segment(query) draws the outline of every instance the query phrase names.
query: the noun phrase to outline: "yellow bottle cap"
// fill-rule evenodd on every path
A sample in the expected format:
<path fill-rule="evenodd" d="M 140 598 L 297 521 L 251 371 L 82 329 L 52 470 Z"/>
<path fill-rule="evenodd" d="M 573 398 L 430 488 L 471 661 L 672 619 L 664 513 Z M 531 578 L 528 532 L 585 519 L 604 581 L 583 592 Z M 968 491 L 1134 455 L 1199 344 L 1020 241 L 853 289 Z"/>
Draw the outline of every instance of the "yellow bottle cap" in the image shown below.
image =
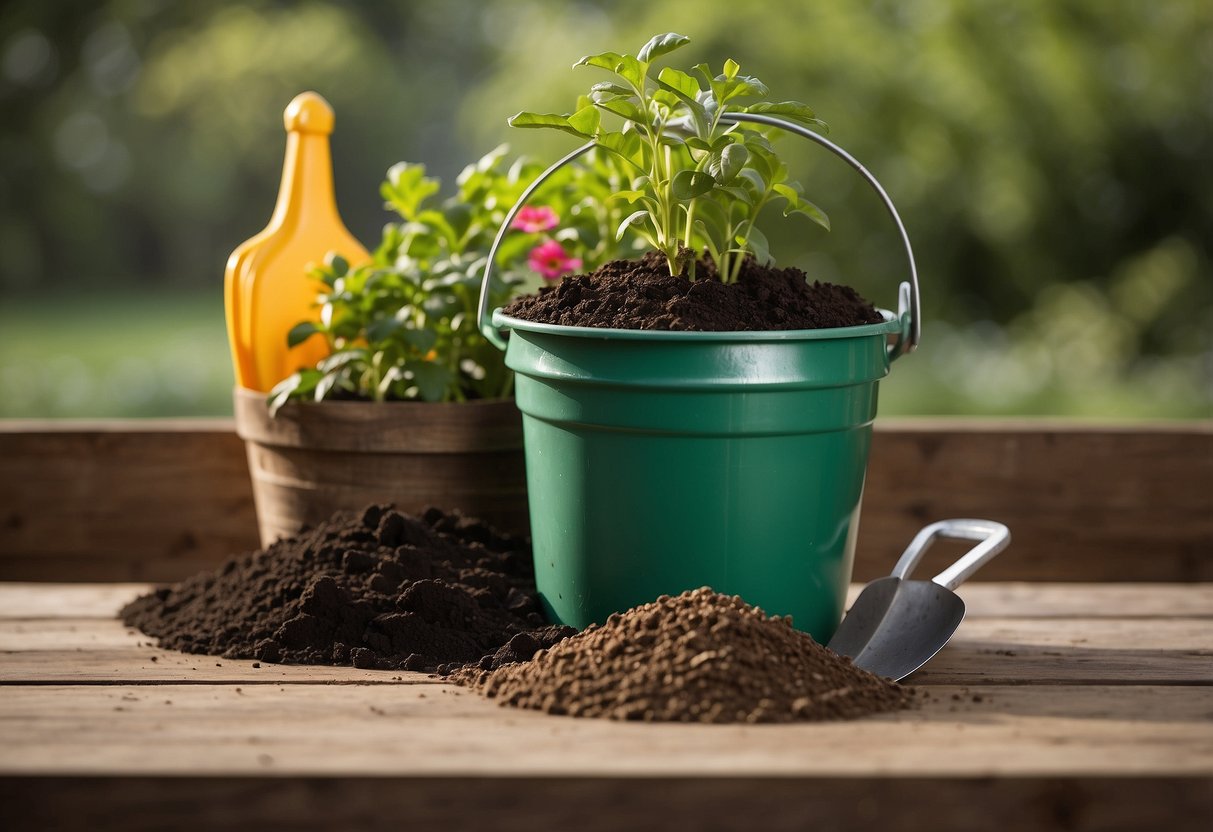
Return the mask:
<path fill-rule="evenodd" d="M 334 110 L 324 98 L 316 92 L 310 91 L 297 95 L 290 103 L 284 112 L 285 129 L 289 132 L 310 133 L 328 135 L 332 133 L 335 121 Z"/>

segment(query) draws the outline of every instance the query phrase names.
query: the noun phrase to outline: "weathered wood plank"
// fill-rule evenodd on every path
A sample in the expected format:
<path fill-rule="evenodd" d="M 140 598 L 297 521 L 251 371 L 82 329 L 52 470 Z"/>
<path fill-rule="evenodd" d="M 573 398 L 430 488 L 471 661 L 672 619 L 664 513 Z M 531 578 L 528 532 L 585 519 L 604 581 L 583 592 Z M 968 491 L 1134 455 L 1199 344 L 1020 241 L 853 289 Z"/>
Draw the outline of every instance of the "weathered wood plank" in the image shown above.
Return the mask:
<path fill-rule="evenodd" d="M 1213 684 L 1213 628 L 1207 619 L 1016 619 L 990 618 L 967 620 L 944 651 L 910 680 L 914 685 L 1067 684 Z M 440 681 L 423 675 L 335 668 L 272 665 L 187 654 L 156 648 L 152 639 L 113 620 L 51 619 L 0 621 L 0 684 L 43 683 L 103 684 L 197 682 L 245 684 L 331 682 L 388 684 L 402 677 L 415 684 Z"/>
<path fill-rule="evenodd" d="M 612 832 L 622 829 L 691 829 L 714 832 L 761 828 L 775 832 L 803 832 L 808 829 L 841 832 L 1004 832 L 1010 830 L 1097 832 L 1205 832 L 1213 810 L 1213 781 L 1206 777 L 1034 777 L 996 778 L 857 777 L 689 778 L 672 776 L 591 778 L 578 777 L 400 778 L 377 775 L 372 777 L 77 777 L 17 776 L 0 779 L 0 797 L 9 831 L 160 832 L 165 829 L 323 832 L 338 829 L 396 832 L 401 829 L 471 829 L 527 832 L 542 829 Z"/>
<path fill-rule="evenodd" d="M 1044 618 L 1065 618 L 1069 617 L 1130 619 L 1164 617 L 1213 618 L 1213 582 L 1168 584 L 1160 583 L 1132 583 L 1110 584 L 1028 582 L 991 582 L 973 581 L 956 590 L 966 602 L 968 619 L 993 617 Z M 858 594 L 861 585 L 852 585 L 851 598 Z"/>
<path fill-rule="evenodd" d="M 137 422 L 50 423 L 0 422 L 0 580 L 36 579 L 155 581 L 179 579 L 221 561 L 228 553 L 257 548 L 257 531 L 244 446 L 228 420 L 157 421 Z"/>
<path fill-rule="evenodd" d="M 152 647 L 143 635 L 127 635 L 124 630 L 114 631 L 115 622 L 106 622 L 107 627 L 62 634 L 77 642 L 75 646 L 0 652 L 0 685 L 28 684 L 68 684 L 91 685 L 136 684 L 140 685 L 191 684 L 269 685 L 310 684 L 363 685 L 372 684 L 435 684 L 441 680 L 424 673 L 364 670 L 348 667 L 285 665 L 250 661 L 184 653 Z M 90 644 L 90 633 L 99 631 L 98 642 L 129 639 L 130 643 L 113 646 Z M 53 637 L 48 633 L 42 641 Z"/>
<path fill-rule="evenodd" d="M 0 582 L 0 620 L 45 619 L 113 618 L 124 605 L 134 598 L 149 591 L 154 585 L 145 583 L 84 583 L 64 584 Z"/>
<path fill-rule="evenodd" d="M 978 576 L 986 580 L 1177 581 L 1213 579 L 1213 422 L 1113 426 L 1080 422 L 947 420 L 883 420 L 874 437 L 856 571 L 861 581 L 886 573 L 912 534 L 927 521 L 949 516 L 989 516 L 1006 522 L 1016 535 L 1013 547 Z M 0 580 L 172 580 L 256 544 L 255 522 L 243 446 L 224 419 L 125 423 L 2 423 L 0 434 Z"/>
<path fill-rule="evenodd" d="M 1204 829 L 1213 811 L 1213 628 L 1209 626 L 1208 585 L 1102 586 L 971 584 L 962 589 L 972 611 L 955 640 L 918 679 L 929 695 L 919 710 L 852 723 L 784 726 L 637 725 L 551 717 L 507 709 L 422 674 L 391 674 L 347 669 L 264 666 L 155 650 L 144 637 L 105 617 L 140 587 L 0 586 L 0 651 L 0 674 L 25 669 L 0 690 L 0 798 L 6 829 L 259 829 L 399 828 L 407 822 L 508 829 L 662 827 L 882 830 L 1121 829 Z M 53 668 L 94 667 L 91 684 L 23 684 Z M 126 679 L 121 667 L 146 670 L 140 679 Z M 1116 685 L 1063 684 L 1107 678 Z"/>
<path fill-rule="evenodd" d="M 959 590 L 967 605 L 967 618 L 1159 618 L 1213 618 L 1213 583 L 1089 584 L 1006 582 L 971 582 Z M 0 582 L 0 619 L 111 618 L 131 599 L 150 590 L 153 585 L 138 583 L 108 584 L 63 584 Z M 848 594 L 851 603 L 863 587 L 853 583 Z"/>
<path fill-rule="evenodd" d="M 1058 617 L 1077 617 L 1089 619 L 1197 619 L 1213 617 L 1213 583 L 1034 583 L 977 581 L 958 589 L 968 606 L 967 619 L 1054 619 Z M 153 587 L 150 583 L 40 583 L 0 582 L 0 619 L 110 619 L 131 599 Z M 864 586 L 854 582 L 848 593 L 848 604 L 853 602 Z"/>
<path fill-rule="evenodd" d="M 978 701 L 963 688 L 942 687 L 918 709 L 851 722 L 770 726 L 643 724 L 555 717 L 505 708 L 459 687 L 424 685 L 319 686 L 182 686 L 11 686 L 0 699 L 0 772 L 31 774 L 204 774 L 490 776 L 872 776 L 934 776 L 1213 775 L 1213 726 L 1207 689 L 1180 687 L 987 687 Z"/>
<path fill-rule="evenodd" d="M 890 420 L 874 433 L 855 577 L 864 581 L 887 570 L 912 534 L 925 523 L 947 517 L 989 517 L 1008 524 L 1014 536 L 1013 546 L 980 573 L 979 580 L 1180 581 L 1213 579 L 1213 422 L 1138 429 L 1085 423 Z"/>

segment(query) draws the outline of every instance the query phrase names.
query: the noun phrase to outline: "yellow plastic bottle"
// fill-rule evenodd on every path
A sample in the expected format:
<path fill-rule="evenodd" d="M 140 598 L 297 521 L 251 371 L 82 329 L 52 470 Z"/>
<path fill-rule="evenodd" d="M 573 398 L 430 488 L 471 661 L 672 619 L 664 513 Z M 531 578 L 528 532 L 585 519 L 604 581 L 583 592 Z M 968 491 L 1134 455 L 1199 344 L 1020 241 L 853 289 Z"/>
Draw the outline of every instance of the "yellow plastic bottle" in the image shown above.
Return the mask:
<path fill-rule="evenodd" d="M 327 354 L 327 344 L 317 335 L 288 350 L 286 338 L 291 328 L 304 319 L 320 320 L 315 295 L 324 287 L 306 275 L 308 264 L 320 262 L 328 252 L 337 251 L 354 267 L 370 259 L 368 252 L 349 232 L 339 216 L 335 200 L 329 137 L 334 127 L 334 112 L 326 100 L 316 92 L 305 92 L 292 99 L 284 114 L 287 142 L 281 186 L 274 211 L 266 229 L 237 247 L 228 260 L 225 277 L 225 311 L 237 386 L 259 391 L 269 391 L 273 386 L 302 367 L 312 366 Z"/>

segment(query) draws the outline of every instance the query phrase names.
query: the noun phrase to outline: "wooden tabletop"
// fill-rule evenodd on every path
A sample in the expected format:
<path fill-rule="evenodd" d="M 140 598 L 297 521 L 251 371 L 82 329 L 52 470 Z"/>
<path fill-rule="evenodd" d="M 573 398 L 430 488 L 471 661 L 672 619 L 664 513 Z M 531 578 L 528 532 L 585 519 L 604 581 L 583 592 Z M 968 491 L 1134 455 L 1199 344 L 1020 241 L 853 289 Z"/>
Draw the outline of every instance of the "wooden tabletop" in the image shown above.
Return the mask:
<path fill-rule="evenodd" d="M 917 710 L 846 723 L 763 726 L 648 725 L 565 718 L 509 709 L 423 674 L 261 664 L 168 652 L 114 619 L 115 610 L 147 586 L 4 583 L 0 589 L 0 810 L 18 828 L 237 828 L 386 828 L 458 817 L 486 828 L 616 828 L 641 821 L 693 820 L 701 828 L 797 828 L 836 829 L 1072 829 L 1207 828 L 1213 802 L 1213 584 L 1101 584 L 971 583 L 962 589 L 970 614 L 949 646 L 910 681 L 931 694 Z"/>
<path fill-rule="evenodd" d="M 1213 828 L 1213 428 L 1213 421 L 1121 424 L 1048 420 L 880 419 L 873 436 L 855 570 L 858 581 L 885 575 L 918 528 L 944 517 L 992 517 L 1012 527 L 1015 546 L 960 590 L 971 612 L 952 644 L 912 681 L 932 694 L 921 709 L 852 723 L 778 726 L 624 725 L 511 711 L 425 676 L 238 662 L 162 651 L 112 618 L 116 610 L 147 585 L 111 581 L 177 581 L 257 545 L 245 449 L 228 420 L 0 423 L 0 831 L 59 829 L 425 830 L 459 828 L 592 832 L 599 829 L 955 830 L 1177 830 Z"/>

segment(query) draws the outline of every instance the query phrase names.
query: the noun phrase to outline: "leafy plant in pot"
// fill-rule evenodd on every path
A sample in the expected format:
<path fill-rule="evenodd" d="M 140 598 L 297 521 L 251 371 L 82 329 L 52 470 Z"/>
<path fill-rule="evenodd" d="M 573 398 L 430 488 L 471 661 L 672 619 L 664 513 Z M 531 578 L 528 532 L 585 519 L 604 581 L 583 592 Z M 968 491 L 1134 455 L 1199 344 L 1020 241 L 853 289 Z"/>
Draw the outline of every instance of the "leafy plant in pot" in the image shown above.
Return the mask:
<path fill-rule="evenodd" d="M 610 52 L 584 57 L 577 64 L 611 72 L 568 114 L 519 113 L 511 125 L 560 129 L 587 141 L 534 181 L 535 190 L 569 162 L 599 147 L 630 170 L 631 181 L 606 202 L 632 205 L 619 227 L 641 233 L 655 251 L 637 264 L 609 264 L 593 275 L 568 277 L 560 286 L 493 311 L 494 252 L 489 255 L 478 312 L 482 330 L 516 373 L 516 403 L 523 414 L 531 521 L 538 588 L 551 618 L 580 628 L 659 595 L 707 585 L 785 615 L 824 644 L 841 618 L 852 562 L 879 378 L 918 341 L 918 293 L 912 253 L 902 222 L 882 186 L 854 158 L 810 128 L 824 127 L 806 105 L 767 101 L 767 87 L 729 60 L 719 73 L 700 63 L 691 73 L 657 65 L 658 59 L 684 46 L 689 39 L 672 33 L 655 36 L 634 56 Z M 901 284 L 898 314 L 869 308 L 870 318 L 815 320 L 814 303 L 842 296 L 858 311 L 867 306 L 850 290 L 807 282 L 802 272 L 761 267 L 769 256 L 757 221 L 768 203 L 827 225 L 824 214 L 805 199 L 771 141 L 778 131 L 808 138 L 843 158 L 876 190 L 902 235 L 913 282 Z M 757 310 L 756 318 L 712 326 L 713 316 L 724 307 Z M 788 325 L 787 315 L 762 298 L 795 296 L 805 309 Z M 618 292 L 649 311 L 637 321 Z M 521 210 L 533 191 L 526 192 L 510 212 Z"/>
<path fill-rule="evenodd" d="M 237 427 L 246 442 L 263 544 L 327 518 L 335 511 L 388 500 L 411 512 L 433 505 L 457 508 L 515 532 L 526 532 L 527 520 L 520 417 L 511 400 L 512 374 L 476 326 L 476 307 L 487 250 L 509 207 L 541 168 L 522 159 L 510 163 L 502 146 L 462 171 L 454 195 L 440 199 L 441 183 L 418 164 L 401 163 L 390 169 L 380 192 L 400 219 L 385 225 L 381 243 L 368 263 L 355 267 L 334 251 L 309 272 L 317 287 L 316 316 L 295 325 L 286 336 L 289 348 L 320 342 L 320 361 L 299 369 L 266 392 L 236 390 Z M 568 197 L 610 192 L 617 162 L 598 158 L 546 181 L 534 207 L 511 218 L 499 251 L 503 268 L 484 289 L 492 302 L 503 303 L 521 289 L 616 254 L 616 240 L 599 227 L 604 218 L 581 210 Z"/>

